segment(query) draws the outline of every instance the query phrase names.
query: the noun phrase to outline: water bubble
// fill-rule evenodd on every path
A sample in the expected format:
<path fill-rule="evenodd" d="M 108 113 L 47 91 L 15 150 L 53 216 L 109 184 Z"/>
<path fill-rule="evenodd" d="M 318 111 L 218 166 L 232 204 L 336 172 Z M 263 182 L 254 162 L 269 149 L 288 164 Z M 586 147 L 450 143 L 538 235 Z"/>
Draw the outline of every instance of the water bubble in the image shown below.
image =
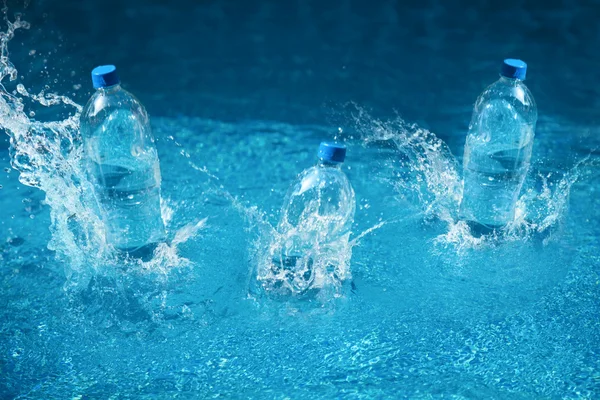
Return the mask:
<path fill-rule="evenodd" d="M 80 89 L 82 85 L 80 84 L 74 84 L 73 87 L 73 89 L 78 90 Z"/>
<path fill-rule="evenodd" d="M 29 55 L 32 56 L 36 54 L 36 50 L 34 49 L 33 49 L 29 51 Z"/>
<path fill-rule="evenodd" d="M 11 168 L 7 167 L 5 169 L 4 167 L 4 171 L 7 173 L 10 173 L 12 171 Z"/>
<path fill-rule="evenodd" d="M 22 95 L 25 96 L 29 95 L 23 84 L 18 84 L 16 88 L 17 92 Z"/>
<path fill-rule="evenodd" d="M 29 218 L 33 220 L 34 218 L 35 220 L 35 215 L 31 214 L 30 213 Z"/>
<path fill-rule="evenodd" d="M 3 189 L 3 185 L 0 184 L 0 189 Z"/>
<path fill-rule="evenodd" d="M 30 111 L 29 114 L 30 117 L 35 117 L 35 115 L 36 115 L 34 111 Z"/>

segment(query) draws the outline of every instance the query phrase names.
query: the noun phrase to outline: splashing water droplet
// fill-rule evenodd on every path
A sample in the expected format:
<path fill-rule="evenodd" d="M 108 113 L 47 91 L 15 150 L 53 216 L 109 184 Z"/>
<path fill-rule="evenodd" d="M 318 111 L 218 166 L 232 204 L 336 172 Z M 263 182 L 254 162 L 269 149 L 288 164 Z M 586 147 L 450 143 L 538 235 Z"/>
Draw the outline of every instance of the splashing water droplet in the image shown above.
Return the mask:
<path fill-rule="evenodd" d="M 17 92 L 22 95 L 24 96 L 28 96 L 28 93 L 23 84 L 18 84 L 16 87 Z"/>

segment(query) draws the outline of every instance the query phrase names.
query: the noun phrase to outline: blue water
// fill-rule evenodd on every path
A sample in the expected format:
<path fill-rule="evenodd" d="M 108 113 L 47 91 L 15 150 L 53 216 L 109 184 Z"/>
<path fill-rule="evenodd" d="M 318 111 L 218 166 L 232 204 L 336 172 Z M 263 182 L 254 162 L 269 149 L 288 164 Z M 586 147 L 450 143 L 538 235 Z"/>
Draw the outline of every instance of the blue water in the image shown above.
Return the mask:
<path fill-rule="evenodd" d="M 20 82 L 33 94 L 45 89 L 83 104 L 90 93 L 89 69 L 98 63 L 115 62 L 126 87 L 141 99 L 151 116 L 162 168 L 164 208 L 171 217 L 167 226 L 173 244 L 148 263 L 124 263 L 105 254 L 91 215 L 83 214 L 87 194 L 74 195 L 79 171 L 68 162 L 77 159 L 76 127 L 26 124 L 17 143 L 20 171 L 12 169 L 7 143 L 0 149 L 0 397 L 5 398 L 418 398 L 592 398 L 600 396 L 600 166 L 598 128 L 599 6 L 594 2 L 501 2 L 377 2 L 343 1 L 324 5 L 317 1 L 205 2 L 201 5 L 130 1 L 96 8 L 94 2 L 30 2 L 23 18 L 32 24 L 30 30 L 19 30 L 9 45 L 9 57 L 19 71 L 17 82 L 2 81 L 9 92 Z M 357 194 L 351 266 L 352 280 L 341 297 L 277 300 L 253 291 L 253 274 L 288 186 L 300 171 L 314 164 L 318 142 L 337 137 L 349 146 L 344 169 Z M 507 56 L 523 57 L 529 64 L 527 83 L 536 98 L 540 114 L 530 172 L 519 204 L 515 229 L 497 238 L 474 239 L 454 220 L 460 198 L 460 158 L 473 101 L 485 86 L 495 80 L 498 61 Z M 36 121 L 60 121 L 77 110 L 69 106 L 42 107 L 24 98 Z M 0 113 L 3 126 L 19 119 Z"/>

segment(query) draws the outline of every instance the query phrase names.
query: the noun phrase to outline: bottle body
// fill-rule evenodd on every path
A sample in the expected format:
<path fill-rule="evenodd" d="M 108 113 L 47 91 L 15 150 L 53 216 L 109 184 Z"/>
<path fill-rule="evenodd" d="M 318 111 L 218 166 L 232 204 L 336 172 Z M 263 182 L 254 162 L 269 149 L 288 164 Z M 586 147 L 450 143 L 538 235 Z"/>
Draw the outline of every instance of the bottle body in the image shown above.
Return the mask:
<path fill-rule="evenodd" d="M 340 283 L 350 277 L 349 262 L 351 255 L 351 248 L 349 241 L 355 210 L 355 195 L 349 180 L 341 169 L 341 164 L 321 162 L 315 166 L 303 171 L 289 189 L 285 198 L 278 227 L 278 238 L 271 247 L 272 255 L 272 264 L 271 273 L 282 280 L 282 285 L 295 294 L 302 294 L 308 290 L 321 288 L 328 282 Z"/>
<path fill-rule="evenodd" d="M 94 193 L 98 203 L 106 229 L 107 242 L 117 249 L 131 254 L 148 249 L 152 249 L 159 243 L 165 240 L 165 230 L 160 208 L 160 193 L 161 177 L 158 157 L 147 114 L 142 105 L 130 94 L 118 85 L 98 89 L 90 99 L 82 112 L 80 124 L 88 174 L 94 188 Z"/>
<path fill-rule="evenodd" d="M 503 227 L 514 219 L 515 206 L 530 164 L 537 117 L 537 110 L 533 96 L 521 80 L 503 77 L 487 88 L 479 97 L 475 105 L 464 150 L 463 169 L 464 185 L 459 217 L 471 224 L 494 230 Z"/>

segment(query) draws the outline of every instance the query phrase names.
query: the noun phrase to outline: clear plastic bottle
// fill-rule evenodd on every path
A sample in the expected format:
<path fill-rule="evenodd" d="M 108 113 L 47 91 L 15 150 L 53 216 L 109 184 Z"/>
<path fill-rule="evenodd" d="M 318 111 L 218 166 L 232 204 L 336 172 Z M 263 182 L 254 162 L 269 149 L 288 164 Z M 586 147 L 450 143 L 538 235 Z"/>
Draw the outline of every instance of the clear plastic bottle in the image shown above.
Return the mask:
<path fill-rule="evenodd" d="M 339 144 L 323 142 L 319 148 L 317 165 L 303 171 L 289 189 L 285 198 L 278 227 L 279 239 L 272 249 L 272 274 L 280 279 L 283 286 L 295 294 L 301 294 L 311 289 L 321 289 L 328 281 L 338 285 L 350 278 L 349 263 L 351 252 L 349 240 L 355 212 L 355 194 L 347 177 L 341 168 L 346 152 L 346 146 Z"/>
<path fill-rule="evenodd" d="M 107 242 L 118 250 L 135 257 L 145 258 L 151 255 L 157 244 L 165 240 L 165 230 L 160 207 L 160 195 L 161 177 L 158 157 L 147 114 L 143 106 L 133 95 L 121 88 L 116 69 L 112 64 L 95 68 L 92 72 L 92 80 L 95 92 L 82 111 L 80 123 L 88 173 L 94 188 L 94 192 L 106 227 Z"/>
<path fill-rule="evenodd" d="M 486 233 L 505 226 L 514 219 L 515 206 L 530 164 L 534 135 L 537 119 L 537 109 L 533 96 L 523 82 L 526 76 L 527 64 L 520 60 L 506 59 L 502 66 L 500 79 L 485 89 L 476 101 L 465 146 L 463 166 L 464 184 L 463 196 L 460 208 L 460 218 L 468 223 L 474 232 Z"/>

